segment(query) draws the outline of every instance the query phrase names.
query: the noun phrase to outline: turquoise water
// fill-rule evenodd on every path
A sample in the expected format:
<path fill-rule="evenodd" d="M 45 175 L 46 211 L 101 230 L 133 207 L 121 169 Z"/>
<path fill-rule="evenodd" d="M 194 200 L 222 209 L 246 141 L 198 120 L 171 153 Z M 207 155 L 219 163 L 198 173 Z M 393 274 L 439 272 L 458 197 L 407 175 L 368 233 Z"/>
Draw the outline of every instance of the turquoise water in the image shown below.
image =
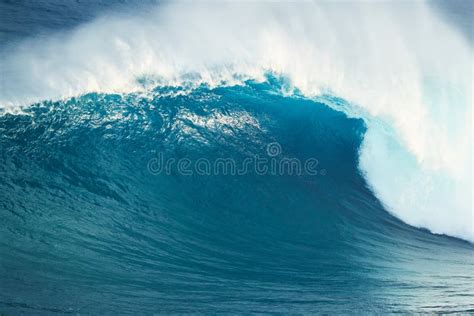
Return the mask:
<path fill-rule="evenodd" d="M 158 88 L 148 96 L 91 94 L 61 102 L 48 102 L 32 106 L 20 115 L 3 114 L 0 118 L 1 212 L 1 308 L 7 313 L 22 312 L 95 313 L 116 311 L 140 313 L 199 312 L 251 313 L 261 311 L 281 313 L 336 312 L 465 312 L 473 310 L 472 271 L 474 264 L 472 244 L 408 226 L 387 213 L 368 188 L 357 167 L 358 149 L 365 131 L 363 120 L 352 119 L 319 103 L 296 96 L 282 97 L 278 82 L 262 84 L 247 82 L 244 86 L 212 89 L 201 87 L 182 94 L 175 88 Z M 250 156 L 268 157 L 267 144 L 280 144 L 280 153 L 274 158 L 318 159 L 318 174 L 258 173 L 252 168 L 240 176 L 227 173 L 182 175 L 176 167 L 161 173 L 150 171 L 149 163 L 161 153 L 164 159 L 187 157 L 192 163 L 203 157 L 212 163 L 220 158 L 233 158 L 237 165 Z"/>

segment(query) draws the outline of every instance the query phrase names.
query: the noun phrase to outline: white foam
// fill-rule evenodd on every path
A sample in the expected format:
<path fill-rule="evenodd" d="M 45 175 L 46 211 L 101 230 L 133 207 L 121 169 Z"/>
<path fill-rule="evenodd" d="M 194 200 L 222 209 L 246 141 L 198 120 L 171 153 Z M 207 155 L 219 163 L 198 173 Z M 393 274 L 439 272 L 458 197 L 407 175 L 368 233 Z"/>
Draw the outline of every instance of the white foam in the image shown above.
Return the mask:
<path fill-rule="evenodd" d="M 329 92 L 350 101 L 352 106 L 345 111 L 350 115 L 363 117 L 369 128 L 361 149 L 360 167 L 375 193 L 391 212 L 409 224 L 473 241 L 474 237 L 472 206 L 472 87 L 472 49 L 463 37 L 442 21 L 424 3 L 322 3 L 302 2 L 297 4 L 236 2 L 192 4 L 188 2 L 177 2 L 160 6 L 138 16 L 100 19 L 68 33 L 52 35 L 49 40 L 28 40 L 6 54 L 0 63 L 2 78 L 0 106 L 11 108 L 42 100 L 68 97 L 92 91 L 103 92 L 128 92 L 142 89 L 136 78 L 148 77 L 165 84 L 179 84 L 194 73 L 194 80 L 214 85 L 233 81 L 237 77 L 262 79 L 268 70 L 286 76 L 294 86 L 310 97 Z"/>

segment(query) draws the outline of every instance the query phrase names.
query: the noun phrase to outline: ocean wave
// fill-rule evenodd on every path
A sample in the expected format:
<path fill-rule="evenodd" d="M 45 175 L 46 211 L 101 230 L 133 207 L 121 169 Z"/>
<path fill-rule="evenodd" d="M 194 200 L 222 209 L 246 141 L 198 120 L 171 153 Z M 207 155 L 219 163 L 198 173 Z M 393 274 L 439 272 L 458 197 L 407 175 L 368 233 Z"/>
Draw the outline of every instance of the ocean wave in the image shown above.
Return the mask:
<path fill-rule="evenodd" d="M 282 92 L 291 94 L 296 90 L 307 98 L 325 100 L 327 105 L 343 111 L 350 117 L 362 118 L 368 128 L 360 149 L 359 166 L 368 183 L 387 210 L 409 224 L 474 242 L 472 207 L 472 49 L 462 36 L 441 20 L 423 3 L 372 3 L 346 4 L 344 11 L 334 4 L 305 2 L 294 5 L 282 3 L 198 3 L 178 2 L 163 4 L 136 17 L 132 14 L 103 18 L 82 26 L 72 32 L 54 34 L 47 40 L 28 40 L 14 48 L 4 50 L 0 66 L 2 77 L 1 105 L 5 110 L 45 100 L 67 99 L 90 92 L 111 93 L 126 93 L 146 91 L 155 86 L 207 85 L 211 87 L 240 84 L 249 79 L 265 82 L 268 72 L 287 78 Z M 335 97 L 345 101 L 333 102 Z"/>

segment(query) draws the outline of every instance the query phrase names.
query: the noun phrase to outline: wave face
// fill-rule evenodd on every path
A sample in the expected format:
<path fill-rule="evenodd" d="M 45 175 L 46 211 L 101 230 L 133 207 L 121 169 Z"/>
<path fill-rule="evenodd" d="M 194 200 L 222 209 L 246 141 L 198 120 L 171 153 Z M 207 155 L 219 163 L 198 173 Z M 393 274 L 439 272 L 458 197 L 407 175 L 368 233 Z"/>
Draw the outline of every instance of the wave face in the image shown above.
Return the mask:
<path fill-rule="evenodd" d="M 202 3 L 174 2 L 138 8 L 104 17 L 74 29 L 2 46 L 0 110 L 0 201 L 1 205 L 0 276 L 2 310 L 51 313 L 155 312 L 250 313 L 264 310 L 271 312 L 473 312 L 474 234 L 472 208 L 472 48 L 468 40 L 446 23 L 425 3 L 283 3 Z M 226 168 L 241 167 L 251 158 L 243 173 L 225 172 Z M 264 172 L 256 166 L 257 157 L 267 159 Z M 305 172 L 288 171 L 296 160 Z M 212 164 L 199 174 L 197 161 Z M 311 160 L 313 173 L 305 165 Z M 219 160 L 223 169 L 214 168 Z"/>
<path fill-rule="evenodd" d="M 277 312 L 349 312 L 370 310 L 374 312 L 453 311 L 472 311 L 472 269 L 474 265 L 472 244 L 413 228 L 387 213 L 368 187 L 358 168 L 358 154 L 366 129 L 364 122 L 331 109 L 324 104 L 296 96 L 282 96 L 282 82 L 271 77 L 268 84 L 249 82 L 242 86 L 209 89 L 202 87 L 186 92 L 181 88 L 159 88 L 146 96 L 135 95 L 90 94 L 60 102 L 48 102 L 32 106 L 20 115 L 6 114 L 0 118 L 2 228 L 2 286 L 10 290 L 2 292 L 3 309 L 69 313 L 97 313 L 114 310 L 141 312 L 232 312 L 247 313 L 261 310 Z M 304 161 L 311 157 L 318 158 L 318 174 L 310 175 L 258 173 L 254 168 L 243 174 L 187 175 L 172 167 L 167 174 L 149 166 L 160 153 L 167 159 L 187 158 L 194 162 L 203 157 L 211 161 L 223 158 L 241 161 L 254 155 L 268 158 L 267 144 L 280 144 L 279 155 Z"/>

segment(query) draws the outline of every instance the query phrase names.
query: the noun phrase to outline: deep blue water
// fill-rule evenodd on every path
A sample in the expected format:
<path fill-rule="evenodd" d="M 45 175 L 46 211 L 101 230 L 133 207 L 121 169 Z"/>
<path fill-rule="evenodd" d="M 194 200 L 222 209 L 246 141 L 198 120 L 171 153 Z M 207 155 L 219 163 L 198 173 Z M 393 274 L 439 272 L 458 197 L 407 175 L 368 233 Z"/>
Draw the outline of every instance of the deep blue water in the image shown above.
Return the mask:
<path fill-rule="evenodd" d="M 472 243 L 408 226 L 387 212 L 371 191 L 358 168 L 358 151 L 366 130 L 364 121 L 348 117 L 322 103 L 298 95 L 284 96 L 281 92 L 286 80 L 269 75 L 265 83 L 248 81 L 242 86 L 211 88 L 160 87 L 146 94 L 104 94 L 92 93 L 61 101 L 47 101 L 26 107 L 22 113 L 0 113 L 0 314 L 73 314 L 264 313 L 287 314 L 329 313 L 333 314 L 441 312 L 474 313 L 474 248 Z M 251 166 L 239 175 L 221 169 L 203 174 L 183 172 L 175 163 L 166 171 L 156 169 L 156 162 L 186 159 L 193 165 L 202 158 L 211 165 L 223 158 L 241 168 L 245 159 L 267 158 L 266 168 L 287 158 L 302 162 L 315 159 L 314 172 L 262 172 Z M 7 43 L 31 33 L 23 23 L 24 28 L 2 33 Z M 86 21 L 109 2 L 101 2 L 82 14 L 77 20 Z M 13 6 L 19 10 L 25 4 L 3 1 L 2 6 Z M 276 155 L 268 149 L 275 144 L 277 149 Z M 329 101 L 345 102 L 329 95 Z M 65 28 L 73 24 L 57 22 Z"/>

